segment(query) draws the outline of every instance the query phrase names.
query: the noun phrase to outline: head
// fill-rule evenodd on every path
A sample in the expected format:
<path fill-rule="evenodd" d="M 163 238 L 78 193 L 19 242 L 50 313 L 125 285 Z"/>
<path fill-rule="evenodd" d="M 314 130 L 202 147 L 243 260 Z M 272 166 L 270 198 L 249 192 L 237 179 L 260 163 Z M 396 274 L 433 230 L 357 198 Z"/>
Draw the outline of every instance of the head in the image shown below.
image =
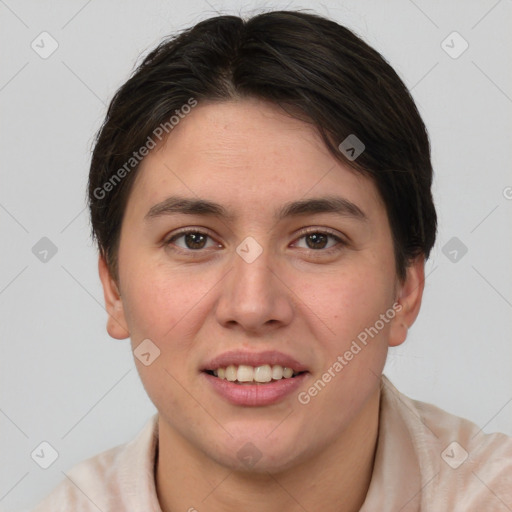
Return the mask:
<path fill-rule="evenodd" d="M 408 90 L 384 58 L 349 30 L 318 15 L 281 11 L 258 15 L 246 21 L 236 16 L 220 16 L 205 21 L 163 42 L 151 52 L 114 97 L 95 143 L 89 178 L 89 199 L 93 233 L 99 245 L 99 268 L 109 315 L 107 329 L 113 338 L 130 338 L 134 349 L 148 338 L 160 354 L 149 366 L 135 359 L 144 386 L 169 428 L 203 454 L 228 467 L 239 464 L 238 450 L 249 439 L 263 452 L 261 467 L 277 470 L 301 461 L 326 446 L 348 426 L 377 388 L 389 347 L 402 343 L 419 310 L 423 288 L 423 267 L 435 240 L 436 216 L 431 194 L 432 172 L 428 134 Z M 211 359 L 235 349 L 247 352 L 279 351 L 294 358 L 305 370 L 299 387 L 284 399 L 264 406 L 244 407 L 230 403 L 208 386 Z M 295 413 L 276 430 L 291 407 Z M 208 415 L 198 404 L 212 405 Z"/>

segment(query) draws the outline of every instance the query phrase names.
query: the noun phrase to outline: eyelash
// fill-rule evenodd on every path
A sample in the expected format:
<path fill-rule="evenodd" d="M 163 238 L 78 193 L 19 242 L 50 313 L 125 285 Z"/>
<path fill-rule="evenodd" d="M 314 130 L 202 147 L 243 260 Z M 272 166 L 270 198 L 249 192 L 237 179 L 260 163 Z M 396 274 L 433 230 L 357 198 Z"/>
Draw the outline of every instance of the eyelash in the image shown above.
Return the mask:
<path fill-rule="evenodd" d="M 319 255 L 324 254 L 330 255 L 339 251 L 348 245 L 346 241 L 329 231 L 312 228 L 301 232 L 296 240 L 299 240 L 310 234 L 317 234 L 326 235 L 334 239 L 338 243 L 332 247 L 325 249 L 305 249 L 310 253 Z M 213 240 L 213 237 L 206 232 L 196 229 L 187 228 L 174 234 L 164 242 L 164 245 L 169 247 L 178 239 L 189 234 L 196 234 L 203 235 Z M 198 256 L 202 256 L 206 249 L 182 249 L 184 248 L 174 246 L 172 249 L 176 252 L 183 254 Z"/>

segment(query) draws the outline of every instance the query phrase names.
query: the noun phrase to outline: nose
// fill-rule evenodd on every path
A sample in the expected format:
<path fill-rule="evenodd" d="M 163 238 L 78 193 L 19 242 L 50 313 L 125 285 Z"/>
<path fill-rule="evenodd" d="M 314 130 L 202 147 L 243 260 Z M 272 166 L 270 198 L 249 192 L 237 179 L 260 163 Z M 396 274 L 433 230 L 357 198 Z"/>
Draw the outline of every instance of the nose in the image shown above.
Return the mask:
<path fill-rule="evenodd" d="M 233 254 L 233 264 L 231 270 L 222 281 L 222 290 L 216 308 L 217 321 L 225 328 L 238 328 L 243 331 L 255 333 L 263 333 L 289 324 L 293 316 L 293 293 L 287 285 L 268 250 L 264 250 L 254 261 L 244 258 L 237 253 Z"/>

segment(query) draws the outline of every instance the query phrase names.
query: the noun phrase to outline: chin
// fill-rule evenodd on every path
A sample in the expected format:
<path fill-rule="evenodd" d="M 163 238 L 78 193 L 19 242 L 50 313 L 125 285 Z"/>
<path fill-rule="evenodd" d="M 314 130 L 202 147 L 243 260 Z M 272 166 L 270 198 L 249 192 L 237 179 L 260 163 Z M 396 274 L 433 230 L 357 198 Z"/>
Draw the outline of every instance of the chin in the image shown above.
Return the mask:
<path fill-rule="evenodd" d="M 275 423 L 272 428 L 260 428 L 256 426 L 243 429 L 239 436 L 235 435 L 220 449 L 215 453 L 208 450 L 211 457 L 219 464 L 239 473 L 255 475 L 260 474 L 264 475 L 281 473 L 299 464 L 306 458 L 306 454 L 300 451 L 300 445 L 304 443 L 303 437 L 298 433 L 292 435 L 283 430 L 277 440 L 275 436 L 267 436 L 275 427 Z"/>

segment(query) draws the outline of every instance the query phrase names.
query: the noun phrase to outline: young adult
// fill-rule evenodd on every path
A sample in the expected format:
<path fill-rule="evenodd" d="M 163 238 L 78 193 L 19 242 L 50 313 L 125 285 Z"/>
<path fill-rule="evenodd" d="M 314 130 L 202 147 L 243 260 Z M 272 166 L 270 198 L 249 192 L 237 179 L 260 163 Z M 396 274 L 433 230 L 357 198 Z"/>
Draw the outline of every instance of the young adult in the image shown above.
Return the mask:
<path fill-rule="evenodd" d="M 37 510 L 164 511 L 399 511 L 512 510 L 512 440 L 503 434 L 485 434 L 471 422 L 402 395 L 382 373 L 389 347 L 401 344 L 419 312 L 424 286 L 424 264 L 435 241 L 436 215 L 431 193 L 432 171 L 428 134 L 408 90 L 384 58 L 349 30 L 324 17 L 293 11 L 274 11 L 243 20 L 234 16 L 216 16 L 160 43 L 115 95 L 96 141 L 90 170 L 89 195 L 93 233 L 100 247 L 99 270 L 109 315 L 107 327 L 112 338 L 130 339 L 140 377 L 158 412 L 134 440 L 80 463 Z"/>

